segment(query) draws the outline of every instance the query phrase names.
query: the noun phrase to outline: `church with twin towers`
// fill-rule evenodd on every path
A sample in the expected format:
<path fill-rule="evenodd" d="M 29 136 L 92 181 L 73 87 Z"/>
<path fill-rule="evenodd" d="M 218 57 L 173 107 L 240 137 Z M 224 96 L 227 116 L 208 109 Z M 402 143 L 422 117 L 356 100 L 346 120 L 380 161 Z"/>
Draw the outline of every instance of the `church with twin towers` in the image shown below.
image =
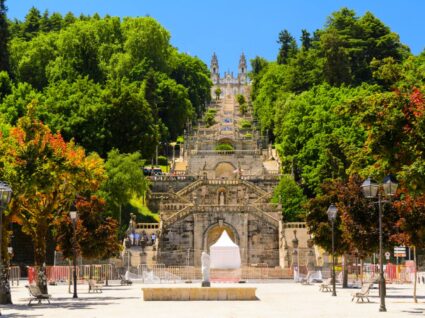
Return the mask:
<path fill-rule="evenodd" d="M 249 91 L 249 79 L 247 73 L 247 64 L 245 55 L 242 53 L 239 60 L 238 71 L 237 77 L 236 75 L 235 77 L 233 72 L 225 72 L 223 77 L 220 75 L 218 58 L 216 54 L 217 53 L 213 53 L 210 66 L 211 78 L 213 85 L 211 89 L 211 95 L 214 99 L 216 96 L 216 92 L 217 88 L 220 88 L 221 92 L 220 98 L 223 98 L 227 96 L 235 96 L 238 94 L 244 95 L 248 97 Z"/>

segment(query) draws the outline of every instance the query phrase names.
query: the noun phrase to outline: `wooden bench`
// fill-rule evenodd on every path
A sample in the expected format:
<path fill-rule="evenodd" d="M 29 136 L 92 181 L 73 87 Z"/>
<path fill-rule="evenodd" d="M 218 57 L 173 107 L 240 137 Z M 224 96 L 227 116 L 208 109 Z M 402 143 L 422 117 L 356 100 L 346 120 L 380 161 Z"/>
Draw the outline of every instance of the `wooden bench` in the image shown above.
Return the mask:
<path fill-rule="evenodd" d="M 88 282 L 89 287 L 88 292 L 90 293 L 92 291 L 96 293 L 102 293 L 102 285 L 98 284 L 95 279 L 89 279 Z"/>
<path fill-rule="evenodd" d="M 360 298 L 363 303 L 365 297 L 367 301 L 370 302 L 368 296 L 369 298 L 369 292 L 373 285 L 373 283 L 365 283 L 367 284 L 363 284 L 361 290 L 358 292 L 352 294 L 352 302 L 355 298 L 357 299 L 356 302 L 359 302 Z"/>
<path fill-rule="evenodd" d="M 331 292 L 332 290 L 332 278 L 330 278 L 326 279 L 321 285 L 320 283 L 319 290 L 319 291 L 324 292 Z"/>
<path fill-rule="evenodd" d="M 51 295 L 49 294 L 43 294 L 38 286 L 34 285 L 25 286 L 28 288 L 31 297 L 32 297 L 29 301 L 28 306 L 30 306 L 33 300 L 38 300 L 38 304 L 41 304 L 42 300 L 47 300 L 47 301 L 50 305 L 50 301 Z"/>

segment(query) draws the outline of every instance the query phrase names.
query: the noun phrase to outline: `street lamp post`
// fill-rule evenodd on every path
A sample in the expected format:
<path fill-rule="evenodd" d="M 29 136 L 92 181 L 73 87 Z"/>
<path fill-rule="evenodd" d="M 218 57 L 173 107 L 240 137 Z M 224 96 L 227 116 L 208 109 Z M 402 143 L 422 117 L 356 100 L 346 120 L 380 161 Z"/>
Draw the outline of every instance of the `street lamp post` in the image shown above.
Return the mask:
<path fill-rule="evenodd" d="M 74 206 L 73 205 L 70 212 L 69 212 L 71 220 L 72 220 L 73 228 L 73 281 L 74 287 L 73 298 L 78 298 L 77 291 L 77 277 L 76 260 L 77 256 L 76 249 L 76 228 L 77 212 Z"/>
<path fill-rule="evenodd" d="M 382 203 L 381 192 L 379 191 L 380 185 L 373 181 L 370 177 L 364 181 L 361 186 L 361 190 L 366 198 L 370 199 L 374 198 L 378 196 L 379 224 L 379 252 L 380 274 L 379 282 L 380 300 L 380 306 L 379 311 L 384 312 L 386 311 L 385 300 L 385 280 L 383 268 L 383 249 L 382 226 Z M 384 193 L 384 195 L 392 197 L 396 194 L 398 184 L 393 176 L 389 175 L 384 178 L 382 186 Z"/>
<path fill-rule="evenodd" d="M 329 221 L 331 221 L 332 227 L 332 281 L 333 287 L 332 296 L 337 296 L 336 291 L 336 285 L 335 264 L 335 258 L 334 229 L 334 225 L 338 210 L 336 206 L 333 204 L 331 204 L 328 209 L 327 212 Z"/>
<path fill-rule="evenodd" d="M 175 156 L 175 147 L 177 144 L 177 142 L 171 142 L 170 144 L 172 147 L 172 172 L 174 172 Z"/>
<path fill-rule="evenodd" d="M 296 235 L 297 230 L 294 230 L 294 239 L 292 240 L 293 248 L 293 261 L 294 279 L 297 283 L 298 282 L 300 278 L 300 273 L 299 254 L 299 250 L 298 245 L 299 247 L 299 241 Z M 295 264 L 296 261 L 296 266 Z"/>
<path fill-rule="evenodd" d="M 10 300 L 6 300 L 10 296 L 4 296 L 10 292 L 9 282 L 8 280 L 5 271 L 3 267 L 2 246 L 3 243 L 2 238 L 3 233 L 2 232 L 2 220 L 3 212 L 6 208 L 11 200 L 12 190 L 5 182 L 0 181 L 0 284 L 1 284 L 0 288 L 3 295 L 2 295 L 1 299 L 2 303 L 10 303 Z"/>

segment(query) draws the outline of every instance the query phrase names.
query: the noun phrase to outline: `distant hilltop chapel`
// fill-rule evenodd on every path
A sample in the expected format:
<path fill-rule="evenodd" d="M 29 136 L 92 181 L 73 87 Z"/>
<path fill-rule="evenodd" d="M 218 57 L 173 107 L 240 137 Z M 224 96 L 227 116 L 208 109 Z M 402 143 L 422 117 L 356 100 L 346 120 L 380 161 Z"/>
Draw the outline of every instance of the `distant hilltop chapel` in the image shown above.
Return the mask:
<path fill-rule="evenodd" d="M 221 88 L 221 94 L 220 98 L 223 98 L 227 96 L 234 96 L 238 94 L 247 96 L 249 93 L 249 86 L 250 82 L 247 73 L 247 67 L 246 58 L 243 52 L 240 57 L 238 69 L 238 73 L 236 77 L 234 76 L 233 72 L 225 72 L 224 77 L 220 77 L 219 69 L 219 65 L 217 56 L 214 52 L 213 54 L 210 67 L 211 77 L 213 84 L 211 91 L 211 95 L 214 99 L 216 96 L 215 92 L 217 88 Z"/>

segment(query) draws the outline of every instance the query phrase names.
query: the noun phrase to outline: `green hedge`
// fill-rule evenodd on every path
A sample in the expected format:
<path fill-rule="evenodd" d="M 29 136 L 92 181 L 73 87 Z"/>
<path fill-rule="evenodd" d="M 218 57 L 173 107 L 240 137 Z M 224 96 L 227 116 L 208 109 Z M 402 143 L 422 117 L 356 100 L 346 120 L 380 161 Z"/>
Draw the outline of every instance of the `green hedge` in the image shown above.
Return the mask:
<path fill-rule="evenodd" d="M 216 151 L 233 151 L 234 149 L 234 147 L 230 144 L 225 143 L 221 144 L 218 144 L 215 148 Z"/>
<path fill-rule="evenodd" d="M 158 165 L 162 165 L 166 166 L 168 165 L 168 161 L 167 157 L 163 156 L 158 156 Z"/>

